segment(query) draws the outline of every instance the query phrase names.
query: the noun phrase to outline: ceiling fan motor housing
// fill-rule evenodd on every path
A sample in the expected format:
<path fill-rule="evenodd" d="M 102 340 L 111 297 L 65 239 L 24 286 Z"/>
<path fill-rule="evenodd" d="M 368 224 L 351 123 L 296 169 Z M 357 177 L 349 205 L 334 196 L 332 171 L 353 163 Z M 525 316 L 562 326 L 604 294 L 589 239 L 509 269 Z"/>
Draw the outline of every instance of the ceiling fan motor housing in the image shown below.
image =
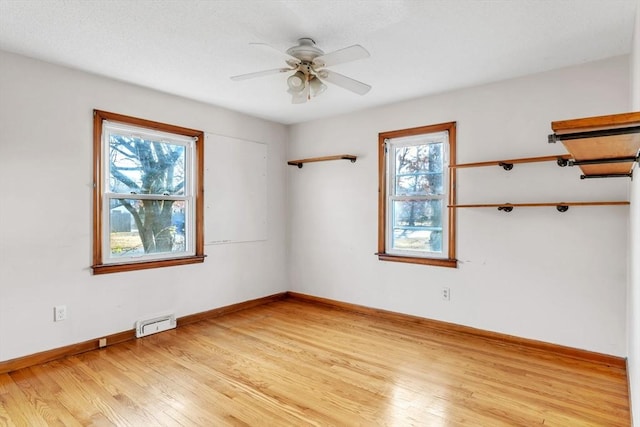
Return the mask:
<path fill-rule="evenodd" d="M 315 58 L 324 54 L 324 51 L 323 51 L 317 47 L 314 40 L 310 38 L 301 38 L 297 40 L 300 45 L 289 48 L 286 52 L 287 54 L 296 58 L 304 62 L 312 62 Z"/>

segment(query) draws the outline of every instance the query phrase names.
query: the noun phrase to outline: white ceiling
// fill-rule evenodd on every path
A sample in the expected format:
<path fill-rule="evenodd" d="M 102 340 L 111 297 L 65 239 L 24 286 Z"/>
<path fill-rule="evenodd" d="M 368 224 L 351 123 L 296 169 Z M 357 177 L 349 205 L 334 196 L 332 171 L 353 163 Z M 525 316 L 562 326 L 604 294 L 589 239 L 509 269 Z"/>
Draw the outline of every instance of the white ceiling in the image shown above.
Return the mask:
<path fill-rule="evenodd" d="M 231 109 L 286 124 L 296 123 L 445 91 L 630 53 L 637 0 L 283 0 L 279 1 L 235 0 L 0 0 L 0 49 L 87 71 Z M 286 90 L 286 73 L 237 82 L 228 79 L 233 75 L 287 66 L 278 51 L 249 43 L 267 43 L 281 51 L 293 46 L 299 37 L 312 37 L 326 53 L 354 44 L 362 44 L 371 54 L 370 58 L 335 66 L 330 69 L 374 86 L 368 94 L 360 96 L 333 85 L 320 96 L 305 104 L 292 105 Z"/>

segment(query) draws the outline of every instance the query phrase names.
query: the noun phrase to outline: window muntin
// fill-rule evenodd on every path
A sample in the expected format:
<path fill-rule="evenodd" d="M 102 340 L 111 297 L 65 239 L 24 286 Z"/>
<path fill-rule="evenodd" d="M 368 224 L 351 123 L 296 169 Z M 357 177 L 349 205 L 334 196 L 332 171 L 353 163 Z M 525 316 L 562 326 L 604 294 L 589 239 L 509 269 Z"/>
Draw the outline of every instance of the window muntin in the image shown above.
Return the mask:
<path fill-rule="evenodd" d="M 110 272 L 198 262 L 203 261 L 202 210 L 202 144 L 204 139 L 202 132 L 104 112 L 96 111 L 94 126 L 94 150 L 101 155 L 96 161 L 96 172 L 94 246 L 94 273 Z"/>
<path fill-rule="evenodd" d="M 455 197 L 453 190 L 454 170 L 450 171 L 448 167 L 455 153 L 455 122 L 445 124 L 381 133 L 380 138 L 380 168 L 379 249 L 378 254 L 380 259 L 428 264 L 455 266 L 454 224 L 455 212 L 447 206 L 454 203 Z"/>

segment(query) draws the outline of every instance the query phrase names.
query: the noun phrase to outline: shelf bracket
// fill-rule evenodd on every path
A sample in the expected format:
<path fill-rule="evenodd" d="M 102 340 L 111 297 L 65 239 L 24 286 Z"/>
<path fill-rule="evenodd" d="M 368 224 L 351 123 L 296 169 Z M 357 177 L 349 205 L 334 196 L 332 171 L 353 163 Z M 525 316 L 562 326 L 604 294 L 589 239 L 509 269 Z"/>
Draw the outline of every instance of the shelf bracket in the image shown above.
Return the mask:
<path fill-rule="evenodd" d="M 613 136 L 640 133 L 640 126 L 632 126 L 630 127 L 604 129 L 563 134 L 559 135 L 555 133 L 548 136 L 548 143 L 555 143 L 559 141 L 564 141 L 578 139 L 592 138 Z"/>
<path fill-rule="evenodd" d="M 559 158 L 558 156 L 557 161 L 558 166 L 563 167 L 565 167 L 569 165 L 570 160 L 566 158 L 560 157 Z"/>
<path fill-rule="evenodd" d="M 497 164 L 505 170 L 508 171 L 513 169 L 513 163 L 504 162 L 500 162 Z"/>
<path fill-rule="evenodd" d="M 621 163 L 636 162 L 639 160 L 640 156 L 627 156 L 629 157 L 609 158 L 598 159 L 576 160 L 568 160 L 568 166 L 583 165 L 608 164 L 613 163 Z"/>
<path fill-rule="evenodd" d="M 513 206 L 500 206 L 497 208 L 499 211 L 510 212 L 513 210 Z"/>
<path fill-rule="evenodd" d="M 630 173 L 616 174 L 606 174 L 586 175 L 582 175 L 581 174 L 580 179 L 584 179 L 603 178 L 611 178 L 626 177 L 633 178 L 633 174 L 631 171 Z"/>
<path fill-rule="evenodd" d="M 568 211 L 569 207 L 568 205 L 557 205 L 556 207 L 557 211 L 562 213 Z"/>

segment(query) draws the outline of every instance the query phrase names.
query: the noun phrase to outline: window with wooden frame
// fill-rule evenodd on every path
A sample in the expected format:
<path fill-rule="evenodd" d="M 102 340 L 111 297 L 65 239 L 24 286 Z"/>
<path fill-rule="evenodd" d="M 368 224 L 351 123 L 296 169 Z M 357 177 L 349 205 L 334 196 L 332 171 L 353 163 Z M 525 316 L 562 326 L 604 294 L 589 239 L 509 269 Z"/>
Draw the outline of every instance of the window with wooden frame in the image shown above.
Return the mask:
<path fill-rule="evenodd" d="M 380 260 L 422 264 L 449 267 L 458 267 L 455 252 L 455 209 L 447 207 L 455 204 L 455 168 L 449 168 L 449 164 L 455 164 L 456 130 L 455 121 L 441 124 L 379 133 L 379 195 L 378 256 Z"/>
<path fill-rule="evenodd" d="M 94 110 L 94 159 L 93 268 L 94 274 L 100 274 L 152 268 L 196 263 L 204 261 L 203 210 L 204 206 L 203 193 L 204 132 L 98 110 Z"/>

